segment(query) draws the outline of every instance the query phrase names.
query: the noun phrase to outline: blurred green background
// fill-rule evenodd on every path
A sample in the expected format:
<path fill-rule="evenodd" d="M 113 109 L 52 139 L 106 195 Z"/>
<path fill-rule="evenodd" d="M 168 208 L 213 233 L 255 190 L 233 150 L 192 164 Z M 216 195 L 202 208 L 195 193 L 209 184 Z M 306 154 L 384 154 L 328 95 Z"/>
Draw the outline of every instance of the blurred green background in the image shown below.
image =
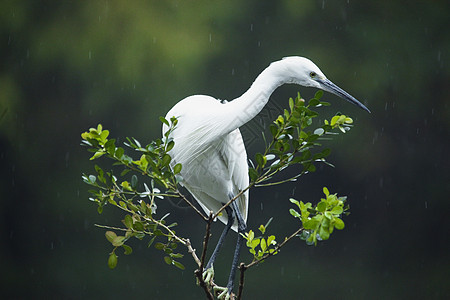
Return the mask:
<path fill-rule="evenodd" d="M 187 255 L 183 260 L 185 272 L 165 265 L 160 252 L 146 247 L 146 242 L 132 241 L 134 251 L 131 256 L 120 255 L 117 269 L 109 270 L 106 263 L 111 246 L 104 237 L 104 230 L 94 227 L 94 223 L 119 225 L 121 215 L 108 207 L 101 216 L 97 214 L 95 205 L 88 201 L 88 188 L 81 180 L 81 173 L 94 171 L 88 153 L 80 145 L 80 133 L 100 122 L 123 142 L 125 136 L 134 136 L 144 143 L 161 136 L 159 119 L 178 101 L 191 94 L 206 94 L 230 100 L 240 95 L 269 63 L 289 55 L 305 56 L 314 61 L 330 79 L 367 105 L 373 111 L 370 115 L 333 95 L 325 94 L 324 99 L 334 104 L 321 112 L 328 118 L 340 111 L 353 117 L 356 125 L 352 131 L 329 144 L 334 150 L 329 159 L 337 168 L 324 167 L 294 183 L 275 188 L 259 188 L 250 192 L 249 226 L 254 229 L 274 216 L 270 231 L 281 240 L 298 224 L 289 214 L 289 196 L 306 202 L 319 200 L 324 184 L 333 192 L 349 196 L 351 215 L 345 218 L 346 228 L 317 247 L 309 247 L 299 240 L 290 241 L 281 254 L 248 272 L 244 295 L 248 299 L 450 299 L 449 194 L 450 89 L 449 52 L 450 5 L 448 1 L 162 1 L 21 1 L 0 2 L 0 187 L 1 289 L 3 298 L 95 299 L 128 297 L 154 299 L 203 299 L 203 291 L 195 285 L 193 273 L 195 266 Z M 315 90 L 291 85 L 279 88 L 273 95 L 267 109 L 242 129 L 250 157 L 260 148 L 260 132 L 280 108 L 287 107 L 287 99 L 300 91 L 307 99 Z M 165 199 L 159 205 L 159 213 L 171 212 L 170 219 L 179 221 L 178 233 L 190 237 L 196 248 L 200 250 L 204 225 L 193 212 Z M 217 282 L 225 284 L 235 243 L 234 234 L 228 240 L 216 264 Z M 215 241 L 223 226 L 216 222 L 213 232 Z M 248 262 L 250 255 L 243 252 L 242 258 Z"/>

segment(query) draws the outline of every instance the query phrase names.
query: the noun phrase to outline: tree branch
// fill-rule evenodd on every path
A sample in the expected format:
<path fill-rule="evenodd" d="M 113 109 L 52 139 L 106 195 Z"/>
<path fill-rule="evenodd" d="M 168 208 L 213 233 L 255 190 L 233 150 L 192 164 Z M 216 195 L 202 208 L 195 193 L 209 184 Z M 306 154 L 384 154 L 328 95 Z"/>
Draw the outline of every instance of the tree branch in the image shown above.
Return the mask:
<path fill-rule="evenodd" d="M 178 189 L 174 192 L 182 199 L 198 214 L 204 221 L 208 222 L 208 219 L 210 218 L 207 217 L 192 204 Z"/>
<path fill-rule="evenodd" d="M 287 238 L 280 244 L 275 247 L 275 251 L 271 253 L 268 253 L 261 258 L 250 263 L 251 264 L 245 265 L 245 270 L 258 264 L 269 257 L 274 255 L 276 253 L 289 241 L 294 237 L 303 231 L 305 230 L 303 229 L 305 228 L 301 227 L 292 234 Z"/>
<path fill-rule="evenodd" d="M 210 290 L 205 282 L 203 278 L 203 276 L 202 272 L 198 269 L 194 271 L 194 273 L 198 280 L 199 284 L 203 289 L 205 292 L 207 299 L 212 300 L 214 300 L 214 298 Z"/>
<path fill-rule="evenodd" d="M 238 288 L 237 300 L 239 300 L 243 297 L 242 296 L 244 285 L 244 274 L 247 268 L 244 263 L 241 263 L 239 267 L 240 273 L 239 290 Z"/>

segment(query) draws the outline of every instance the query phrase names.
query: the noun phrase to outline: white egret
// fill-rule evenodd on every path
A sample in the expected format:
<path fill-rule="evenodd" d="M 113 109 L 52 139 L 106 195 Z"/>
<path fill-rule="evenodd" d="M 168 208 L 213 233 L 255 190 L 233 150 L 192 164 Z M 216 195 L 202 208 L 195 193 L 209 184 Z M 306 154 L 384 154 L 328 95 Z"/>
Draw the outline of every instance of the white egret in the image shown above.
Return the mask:
<path fill-rule="evenodd" d="M 193 196 L 206 213 L 217 212 L 223 205 L 248 186 L 249 182 L 246 150 L 243 141 L 239 128 L 257 115 L 267 103 L 270 96 L 277 87 L 289 83 L 321 89 L 332 93 L 352 103 L 369 112 L 369 109 L 358 101 L 352 96 L 328 80 L 318 67 L 307 58 L 299 57 L 286 57 L 269 65 L 256 79 L 249 89 L 241 96 L 229 102 L 203 95 L 194 95 L 186 98 L 177 103 L 166 115 L 166 120 L 176 116 L 179 124 L 171 134 L 175 144 L 174 148 L 169 152 L 172 158 L 171 165 L 182 163 L 182 184 Z M 222 215 L 218 217 L 226 226 L 210 259 L 205 268 L 206 271 L 212 270 L 214 262 L 226 236 L 230 228 L 240 233 L 245 232 L 248 212 L 248 190 L 229 206 Z M 227 287 L 228 297 L 232 291 L 241 247 L 243 239 L 238 233 L 238 238 Z M 163 126 L 163 133 L 167 130 L 167 126 Z"/>

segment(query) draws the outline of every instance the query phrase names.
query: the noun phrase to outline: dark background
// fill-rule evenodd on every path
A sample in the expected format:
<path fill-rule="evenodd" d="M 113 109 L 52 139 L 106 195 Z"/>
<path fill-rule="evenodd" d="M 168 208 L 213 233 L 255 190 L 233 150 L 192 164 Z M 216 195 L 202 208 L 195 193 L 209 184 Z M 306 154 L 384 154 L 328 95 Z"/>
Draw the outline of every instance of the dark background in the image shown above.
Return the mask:
<path fill-rule="evenodd" d="M 305 201 L 319 200 L 323 186 L 348 197 L 352 214 L 344 219 L 347 227 L 316 247 L 309 247 L 299 240 L 291 241 L 279 255 L 247 273 L 245 295 L 247 299 L 447 299 L 450 295 L 449 181 L 450 95 L 449 48 L 450 6 L 448 1 L 230 1 L 223 3 L 208 1 L 185 2 L 179 1 L 2 1 L 0 5 L 0 219 L 1 295 L 7 298 L 113 299 L 125 297 L 157 299 L 202 299 L 203 291 L 194 284 L 194 265 L 189 256 L 184 257 L 185 271 L 165 265 L 160 252 L 137 240 L 131 241 L 134 251 L 131 256 L 120 255 L 116 270 L 109 270 L 106 264 L 111 246 L 95 223 L 119 226 L 121 215 L 109 206 L 99 216 L 94 204 L 88 201 L 88 188 L 81 180 L 81 174 L 94 171 L 85 149 L 80 146 L 80 133 L 100 122 L 123 142 L 125 136 L 134 136 L 144 143 L 160 137 L 159 116 L 164 115 L 177 101 L 191 94 L 208 94 L 223 99 L 233 99 L 245 91 L 256 76 L 271 62 L 289 54 L 311 58 L 330 79 L 366 104 L 373 111 L 370 115 L 328 93 L 323 97 L 334 104 L 320 112 L 328 118 L 340 111 L 353 117 L 356 125 L 352 131 L 329 144 L 334 150 L 329 159 L 337 168 L 324 167 L 294 183 L 274 188 L 261 188 L 250 191 L 249 227 L 254 229 L 274 216 L 270 230 L 280 242 L 298 224 L 289 214 L 289 196 Z M 287 99 L 300 91 L 307 99 L 316 90 L 295 86 L 283 86 L 274 93 L 268 107 L 258 118 L 242 128 L 250 156 L 260 150 L 261 124 L 267 124 L 273 111 L 287 106 Z M 169 201 L 161 201 L 158 214 L 171 213 L 170 219 L 179 221 L 178 233 L 191 238 L 196 248 L 200 249 L 204 226 L 194 213 Z M 229 239 L 216 265 L 217 282 L 225 285 L 235 241 L 234 234 Z M 223 225 L 216 223 L 213 239 L 217 238 Z M 241 257 L 249 262 L 249 253 Z"/>

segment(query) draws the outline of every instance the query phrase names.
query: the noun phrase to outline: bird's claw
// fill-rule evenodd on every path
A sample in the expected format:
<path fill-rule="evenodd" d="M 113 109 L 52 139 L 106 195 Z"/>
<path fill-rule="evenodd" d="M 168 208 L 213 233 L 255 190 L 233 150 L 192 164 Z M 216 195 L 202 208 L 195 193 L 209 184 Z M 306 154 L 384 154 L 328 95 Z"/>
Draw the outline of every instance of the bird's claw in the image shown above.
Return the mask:
<path fill-rule="evenodd" d="M 203 271 L 202 278 L 206 285 L 213 289 L 215 295 L 217 295 L 217 299 L 220 300 L 234 300 L 234 294 L 230 293 L 228 288 L 226 287 L 221 287 L 215 284 L 214 281 L 214 269 L 215 268 L 211 267 L 210 268 Z"/>
<path fill-rule="evenodd" d="M 213 285 L 214 275 L 214 269 L 212 266 L 211 268 L 204 270 L 203 274 L 202 275 L 204 280 L 206 284 L 210 286 Z"/>
<path fill-rule="evenodd" d="M 235 298 L 228 292 L 228 288 L 224 287 L 216 286 L 213 287 L 214 292 L 217 296 L 217 299 L 220 300 L 231 300 Z"/>

